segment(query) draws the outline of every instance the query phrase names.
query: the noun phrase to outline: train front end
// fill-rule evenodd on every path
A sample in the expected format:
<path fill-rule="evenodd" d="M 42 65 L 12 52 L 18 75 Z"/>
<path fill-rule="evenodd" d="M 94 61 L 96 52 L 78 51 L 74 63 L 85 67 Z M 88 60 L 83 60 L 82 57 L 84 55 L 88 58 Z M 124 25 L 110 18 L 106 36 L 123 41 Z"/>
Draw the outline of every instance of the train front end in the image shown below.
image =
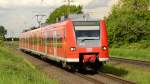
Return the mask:
<path fill-rule="evenodd" d="M 73 23 L 72 21 L 73 27 L 72 38 L 70 34 L 70 36 L 72 40 L 70 40 L 70 50 L 69 57 L 75 60 L 71 60 L 79 63 L 79 68 L 82 69 L 90 70 L 92 69 L 96 70 L 100 68 L 103 64 L 105 62 L 109 60 L 108 45 L 108 41 L 107 32 L 106 28 L 105 23 L 104 21 L 73 21 Z"/>

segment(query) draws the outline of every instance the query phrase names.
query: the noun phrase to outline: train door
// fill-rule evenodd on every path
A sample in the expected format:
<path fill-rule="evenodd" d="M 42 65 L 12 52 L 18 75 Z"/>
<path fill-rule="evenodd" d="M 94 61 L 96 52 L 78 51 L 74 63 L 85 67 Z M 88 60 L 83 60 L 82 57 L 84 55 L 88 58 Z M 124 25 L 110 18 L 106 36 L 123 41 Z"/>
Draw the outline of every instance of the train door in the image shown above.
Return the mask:
<path fill-rule="evenodd" d="M 39 31 L 36 36 L 37 36 L 37 50 L 39 53 L 40 49 L 39 51 L 40 41 L 40 36 Z"/>
<path fill-rule="evenodd" d="M 53 46 L 54 52 L 54 56 L 57 56 L 57 32 L 55 30 L 53 33 Z"/>

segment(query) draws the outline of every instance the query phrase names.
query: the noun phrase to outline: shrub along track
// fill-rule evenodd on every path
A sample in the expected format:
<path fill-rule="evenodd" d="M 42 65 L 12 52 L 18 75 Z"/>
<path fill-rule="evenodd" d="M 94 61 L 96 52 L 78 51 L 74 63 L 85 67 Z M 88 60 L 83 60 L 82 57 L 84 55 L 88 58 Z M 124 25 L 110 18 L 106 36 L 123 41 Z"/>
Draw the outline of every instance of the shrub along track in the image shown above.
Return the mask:
<path fill-rule="evenodd" d="M 44 61 L 38 58 L 40 58 L 40 57 L 36 55 L 26 54 L 18 50 L 17 49 L 17 53 L 21 54 L 22 55 L 27 59 L 39 69 L 42 71 L 43 71 L 51 77 L 55 79 L 59 79 L 57 80 L 60 81 L 60 84 L 135 84 L 135 83 L 121 79 L 117 77 L 102 73 L 94 74 L 84 74 L 76 72 L 77 73 L 71 73 L 66 70 L 62 69 L 59 67 L 57 66 L 59 65 L 54 62 L 48 60 Z"/>
<path fill-rule="evenodd" d="M 142 67 L 148 67 L 149 69 L 150 66 L 150 62 L 146 61 L 135 60 L 131 59 L 121 58 L 115 57 L 111 57 L 110 60 L 116 62 L 123 63 L 130 64 Z"/>

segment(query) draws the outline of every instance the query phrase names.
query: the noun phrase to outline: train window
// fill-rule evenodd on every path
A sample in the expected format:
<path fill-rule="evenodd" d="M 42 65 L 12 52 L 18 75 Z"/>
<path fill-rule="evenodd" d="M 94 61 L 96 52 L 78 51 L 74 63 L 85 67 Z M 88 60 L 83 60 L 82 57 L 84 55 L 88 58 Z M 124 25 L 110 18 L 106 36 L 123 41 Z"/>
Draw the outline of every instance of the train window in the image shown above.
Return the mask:
<path fill-rule="evenodd" d="M 33 39 L 33 45 L 37 44 L 36 43 L 36 39 L 34 34 Z"/>
<path fill-rule="evenodd" d="M 41 38 L 41 44 L 43 47 L 43 35 Z"/>
<path fill-rule="evenodd" d="M 34 36 L 32 36 L 32 45 L 34 45 Z"/>
<path fill-rule="evenodd" d="M 39 37 L 40 36 L 36 35 L 37 46 L 39 43 Z"/>
<path fill-rule="evenodd" d="M 62 48 L 62 36 L 61 36 L 57 38 L 57 44 L 58 46 L 56 47 L 61 48 Z"/>
<path fill-rule="evenodd" d="M 63 41 L 64 37 L 64 33 L 63 35 L 64 31 L 65 30 L 60 30 L 58 34 L 57 35 L 57 46 L 58 48 L 62 48 Z"/>
<path fill-rule="evenodd" d="M 31 35 L 30 39 L 31 41 L 31 46 L 33 43 L 33 39 Z"/>
<path fill-rule="evenodd" d="M 99 46 L 100 40 L 100 30 L 99 26 L 75 26 L 75 31 L 77 43 L 78 46 L 83 47 L 95 47 Z"/>
<path fill-rule="evenodd" d="M 40 43 L 39 41 L 39 45 L 42 45 L 42 39 L 40 35 L 39 39 Z"/>
<path fill-rule="evenodd" d="M 30 43 L 31 45 L 32 43 L 32 37 L 31 36 L 29 37 Z"/>
<path fill-rule="evenodd" d="M 46 39 L 47 45 L 51 47 L 52 39 L 51 34 L 50 36 L 50 32 L 49 31 L 46 37 L 48 37 Z"/>

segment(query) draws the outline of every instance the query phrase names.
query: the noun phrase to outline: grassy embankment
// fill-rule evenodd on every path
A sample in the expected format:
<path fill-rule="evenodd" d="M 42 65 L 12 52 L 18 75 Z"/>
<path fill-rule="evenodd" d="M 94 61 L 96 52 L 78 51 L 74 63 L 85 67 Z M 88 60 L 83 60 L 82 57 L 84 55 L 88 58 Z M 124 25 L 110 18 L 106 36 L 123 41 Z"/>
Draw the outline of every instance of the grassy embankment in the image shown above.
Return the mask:
<path fill-rule="evenodd" d="M 118 57 L 132 59 L 139 60 L 150 61 L 150 50 L 148 49 L 135 49 L 121 48 L 111 48 L 110 51 L 110 56 Z"/>
<path fill-rule="evenodd" d="M 8 48 L 2 47 L 0 47 L 0 84 L 57 84 L 57 81 L 52 79 L 51 81 L 44 73 L 43 73 L 37 70 L 35 67 L 22 57 L 17 55 L 12 51 Z"/>
<path fill-rule="evenodd" d="M 138 84 L 149 84 L 150 82 L 149 77 L 150 79 L 150 69 L 146 69 L 130 65 L 120 64 L 109 63 L 105 66 L 104 67 L 104 68 L 100 71 L 108 73 L 113 74 L 122 78 L 128 80 L 132 81 Z"/>

